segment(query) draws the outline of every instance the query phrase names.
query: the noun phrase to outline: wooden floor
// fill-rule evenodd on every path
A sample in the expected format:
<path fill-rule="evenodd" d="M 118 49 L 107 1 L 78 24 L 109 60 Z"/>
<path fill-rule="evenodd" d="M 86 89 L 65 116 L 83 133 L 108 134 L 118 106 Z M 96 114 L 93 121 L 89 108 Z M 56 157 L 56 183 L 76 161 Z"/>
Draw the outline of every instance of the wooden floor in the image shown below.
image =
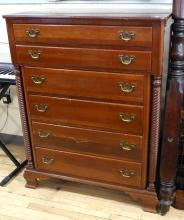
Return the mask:
<path fill-rule="evenodd" d="M 11 182 L 5 187 L 0 187 L 0 220 L 78 220 L 167 220 L 184 220 L 184 211 L 180 211 L 173 208 L 171 210 L 167 215 L 163 217 L 156 214 L 147 213 L 142 211 L 141 206 L 136 203 L 132 202 L 130 198 L 121 192 L 106 189 L 98 187 L 84 185 L 82 184 L 56 180 L 48 181 L 43 182 L 36 190 L 29 189 L 24 187 L 25 182 L 21 173 Z M 13 166 L 10 162 L 0 150 L 0 179 L 12 170 Z M 24 158 L 23 147 L 15 147 L 9 146 L 14 153 L 20 160 Z"/>

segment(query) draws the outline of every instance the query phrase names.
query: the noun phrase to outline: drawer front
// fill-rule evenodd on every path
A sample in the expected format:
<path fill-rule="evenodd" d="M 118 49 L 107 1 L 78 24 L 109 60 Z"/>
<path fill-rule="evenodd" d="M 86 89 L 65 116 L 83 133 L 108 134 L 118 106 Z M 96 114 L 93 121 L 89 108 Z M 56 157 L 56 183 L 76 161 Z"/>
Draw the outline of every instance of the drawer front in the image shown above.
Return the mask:
<path fill-rule="evenodd" d="M 72 44 L 100 45 L 129 46 L 148 47 L 152 46 L 152 27 L 136 27 L 118 26 L 112 27 L 114 26 L 109 26 L 81 25 L 51 25 L 29 24 L 15 24 L 13 25 L 15 40 L 17 42 L 31 42 L 55 44 Z"/>
<path fill-rule="evenodd" d="M 64 151 L 81 153 L 82 154 L 88 154 L 114 158 L 119 159 L 123 159 L 141 162 L 142 160 L 142 156 L 144 152 L 144 147 L 142 141 L 142 136 L 125 135 L 118 133 L 105 132 L 94 130 L 76 128 L 72 127 L 51 125 L 42 123 L 32 122 L 33 136 L 33 140 L 35 147 L 38 147 L 54 149 Z"/>
<path fill-rule="evenodd" d="M 75 154 L 57 151 L 39 148 L 36 151 L 37 168 L 44 171 L 48 171 L 57 173 L 66 176 L 77 177 L 86 179 L 90 180 L 99 181 L 120 185 L 124 185 L 137 187 L 141 187 L 141 163 L 125 162 L 117 160 L 107 159 L 90 156 L 86 156 L 79 154 Z"/>
<path fill-rule="evenodd" d="M 77 68 L 96 69 L 127 70 L 140 70 L 151 71 L 151 52 L 141 51 L 116 50 L 104 49 L 99 49 L 77 48 L 55 47 L 28 46 L 22 46 L 18 45 L 20 46 L 16 46 L 17 57 L 19 64 L 27 64 L 30 66 L 57 66 L 61 68 Z"/>
<path fill-rule="evenodd" d="M 82 126 L 89 127 L 105 129 L 124 132 L 127 133 L 142 134 L 143 130 L 143 107 L 139 106 L 135 106 L 119 104 L 114 104 L 110 103 L 85 101 L 71 99 L 59 98 L 46 97 L 42 96 L 31 95 L 29 97 L 31 118 L 38 120 L 42 119 L 42 120 L 50 122 Z"/>
<path fill-rule="evenodd" d="M 72 97 L 84 97 L 124 101 L 139 102 L 143 102 L 144 75 L 119 74 L 115 74 L 103 72 L 84 71 L 74 70 L 62 70 L 42 68 L 31 68 L 25 67 L 23 75 L 24 79 L 25 87 L 28 92 L 33 92 L 62 95 Z"/>

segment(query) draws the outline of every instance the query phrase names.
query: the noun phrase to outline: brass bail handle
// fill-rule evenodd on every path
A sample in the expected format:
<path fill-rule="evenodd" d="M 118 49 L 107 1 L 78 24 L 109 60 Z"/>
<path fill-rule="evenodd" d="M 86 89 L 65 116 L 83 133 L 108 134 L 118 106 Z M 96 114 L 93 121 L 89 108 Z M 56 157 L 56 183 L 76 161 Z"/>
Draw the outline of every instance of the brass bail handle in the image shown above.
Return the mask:
<path fill-rule="evenodd" d="M 133 63 L 134 61 L 135 63 L 136 57 L 133 55 L 129 55 L 131 56 L 127 55 L 120 55 L 118 56 L 120 60 L 120 62 L 124 65 L 129 65 Z"/>
<path fill-rule="evenodd" d="M 136 172 L 135 174 L 135 171 L 127 170 L 128 169 L 123 169 L 119 171 L 119 172 L 121 176 L 126 178 L 130 178 L 134 176 L 135 176 Z"/>
<path fill-rule="evenodd" d="M 49 132 L 39 131 L 38 134 L 40 138 L 48 138 L 51 134 L 51 132 Z"/>
<path fill-rule="evenodd" d="M 123 83 L 118 83 L 119 87 L 121 91 L 121 92 L 126 93 L 133 93 L 134 92 L 136 88 L 136 84 L 132 83 L 127 83 L 121 82 Z"/>
<path fill-rule="evenodd" d="M 31 79 L 34 84 L 39 85 L 43 84 L 43 81 L 44 83 L 46 79 L 45 76 L 39 76 L 41 77 L 34 76 L 29 77 L 31 78 Z"/>
<path fill-rule="evenodd" d="M 135 39 L 136 33 L 135 32 L 120 31 L 118 34 L 119 34 L 120 39 L 126 42 L 127 42 L 131 41 L 134 37 Z"/>
<path fill-rule="evenodd" d="M 36 29 L 30 29 L 26 30 L 26 32 L 27 36 L 31 38 L 35 38 L 40 34 L 40 30 Z"/>
<path fill-rule="evenodd" d="M 28 54 L 30 55 L 32 59 L 39 59 L 42 53 L 42 51 L 38 50 L 28 50 Z"/>
<path fill-rule="evenodd" d="M 130 123 L 136 119 L 136 115 L 134 114 L 130 114 L 120 113 L 119 115 L 122 122 L 124 122 L 128 124 L 129 123 Z"/>
<path fill-rule="evenodd" d="M 53 163 L 54 162 L 54 158 L 51 158 L 49 157 L 44 156 L 41 158 L 43 163 L 49 165 Z"/>
<path fill-rule="evenodd" d="M 122 142 L 121 141 L 120 146 L 123 151 L 128 151 L 126 152 L 131 151 L 136 148 L 136 144 L 134 144 L 126 142 Z"/>
<path fill-rule="evenodd" d="M 42 112 L 43 113 L 47 111 L 48 107 L 48 105 L 42 104 L 36 104 L 34 105 L 35 107 L 38 112 Z"/>

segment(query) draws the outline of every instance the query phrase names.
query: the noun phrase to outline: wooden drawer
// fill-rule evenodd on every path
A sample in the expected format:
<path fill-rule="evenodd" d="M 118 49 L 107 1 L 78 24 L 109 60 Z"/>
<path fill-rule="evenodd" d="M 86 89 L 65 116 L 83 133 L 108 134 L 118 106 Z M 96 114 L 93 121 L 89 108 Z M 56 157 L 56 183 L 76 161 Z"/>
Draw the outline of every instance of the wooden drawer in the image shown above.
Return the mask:
<path fill-rule="evenodd" d="M 123 74 L 115 74 L 104 72 L 99 72 L 87 71 L 56 69 L 37 68 L 33 68 L 25 67 L 23 75 L 25 87 L 28 92 L 34 92 L 50 94 L 61 95 L 71 97 L 82 97 L 104 99 L 124 101 L 139 102 L 143 102 L 143 95 L 144 85 L 147 83 L 143 75 Z"/>
<path fill-rule="evenodd" d="M 141 187 L 141 164 L 139 163 L 129 162 L 110 159 L 101 158 L 90 156 L 86 156 L 79 154 L 75 154 L 46 149 L 38 148 L 36 151 L 37 168 L 41 170 L 46 171 L 57 173 L 66 176 L 78 177 L 90 180 L 100 181 L 108 183 L 111 183 L 119 185 L 124 185 L 137 187 Z"/>
<path fill-rule="evenodd" d="M 82 25 L 53 25 L 31 24 L 14 24 L 13 27 L 15 39 L 16 42 L 33 42 L 51 44 L 70 44 L 101 45 L 124 46 L 152 47 L 152 27 L 145 27 L 109 26 Z"/>
<path fill-rule="evenodd" d="M 56 47 L 31 46 L 24 46 L 20 45 L 16 47 L 17 59 L 20 64 L 27 64 L 30 66 L 41 66 L 48 67 L 57 66 L 61 68 L 79 68 L 94 69 L 98 69 L 105 70 L 103 69 L 120 70 L 140 70 L 151 71 L 151 52 L 145 51 L 136 51 L 120 50 L 100 49 L 78 48 Z"/>
<path fill-rule="evenodd" d="M 141 136 L 125 135 L 118 133 L 105 132 L 94 130 L 74 128 L 75 127 L 59 126 L 46 124 L 42 123 L 32 122 L 33 138 L 34 146 L 37 147 L 47 148 L 61 150 L 61 151 L 76 152 L 83 154 L 88 154 L 114 158 L 119 159 L 126 159 L 141 162 L 144 152 L 144 148 L 142 138 Z"/>
<path fill-rule="evenodd" d="M 143 106 L 135 106 L 119 104 L 115 104 L 103 102 L 87 101 L 76 100 L 72 99 L 61 98 L 45 97 L 43 96 L 29 95 L 31 119 L 42 120 L 53 123 L 58 123 L 75 125 L 89 127 L 97 128 L 106 129 L 114 131 L 118 131 L 128 133 L 138 134 L 142 134 L 143 130 Z"/>

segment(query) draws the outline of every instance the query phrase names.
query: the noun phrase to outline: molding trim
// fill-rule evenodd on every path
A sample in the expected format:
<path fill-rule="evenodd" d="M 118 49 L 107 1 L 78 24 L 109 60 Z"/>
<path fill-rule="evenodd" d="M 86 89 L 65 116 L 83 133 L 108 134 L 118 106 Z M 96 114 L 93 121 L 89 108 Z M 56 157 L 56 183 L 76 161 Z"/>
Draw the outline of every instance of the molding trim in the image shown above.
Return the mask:
<path fill-rule="evenodd" d="M 160 131 L 160 127 L 161 107 L 161 86 L 162 84 L 161 77 L 153 76 L 152 81 L 152 97 L 151 116 L 151 126 L 150 141 L 150 145 L 149 164 L 149 177 L 148 190 L 154 192 L 155 190 L 156 175 L 157 167 L 158 150 L 159 146 Z"/>
<path fill-rule="evenodd" d="M 18 93 L 19 107 L 21 115 L 21 119 L 23 131 L 24 144 L 26 148 L 26 154 L 28 162 L 27 168 L 31 168 L 30 169 L 34 168 L 32 152 L 31 142 L 30 137 L 29 130 L 28 121 L 26 113 L 25 99 L 24 96 L 23 87 L 23 83 L 21 73 L 19 67 L 20 66 L 14 66 L 14 70 L 16 81 L 17 89 Z"/>

